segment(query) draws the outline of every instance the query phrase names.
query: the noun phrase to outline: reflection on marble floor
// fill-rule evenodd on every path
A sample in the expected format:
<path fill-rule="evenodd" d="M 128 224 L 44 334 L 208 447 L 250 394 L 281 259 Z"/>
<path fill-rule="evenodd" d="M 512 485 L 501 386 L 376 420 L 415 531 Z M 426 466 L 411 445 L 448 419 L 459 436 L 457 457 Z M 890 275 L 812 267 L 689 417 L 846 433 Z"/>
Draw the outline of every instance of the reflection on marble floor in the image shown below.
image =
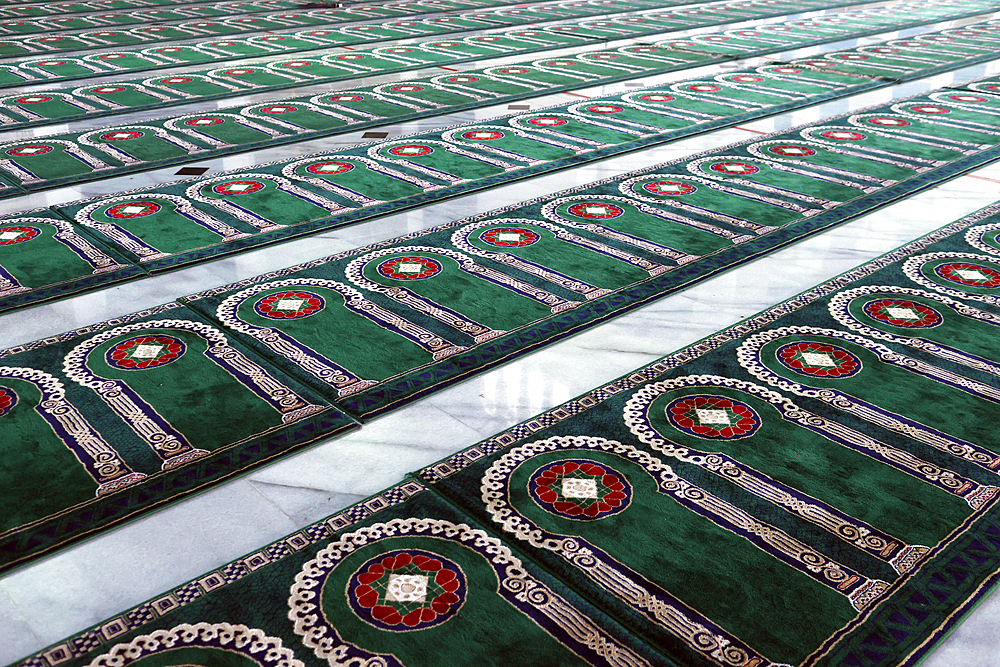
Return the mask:
<path fill-rule="evenodd" d="M 1000 198 L 1000 164 L 977 171 L 845 225 L 833 229 L 471 379 L 376 420 L 359 431 L 320 444 L 0 578 L 0 664 L 9 663 L 312 522 L 400 480 L 406 474 L 729 325 Z M 999 71 L 999 66 L 983 65 L 755 122 L 426 207 L 58 302 L 0 316 L 0 347 L 8 347 L 169 301 L 180 296 L 526 199 L 745 139 L 755 133 L 774 131 Z M 926 667 L 1000 665 L 1000 595 L 993 596 L 925 662 Z M 99 194 L 176 180 L 177 166 L 1 202 L 1 214 Z M 200 162 L 214 172 L 360 142 L 358 133 Z M 506 105 L 391 126 L 391 137 L 505 113 Z M 746 61 L 641 80 L 648 85 L 763 62 Z M 589 97 L 624 91 L 624 83 L 575 91 Z M 562 93 L 526 102 L 535 108 L 571 99 Z M 824 50 L 874 41 L 866 38 L 827 46 Z M 52 126 L 36 132 L 60 132 L 65 126 Z M 922 28 L 922 32 L 951 26 L 941 24 Z"/>

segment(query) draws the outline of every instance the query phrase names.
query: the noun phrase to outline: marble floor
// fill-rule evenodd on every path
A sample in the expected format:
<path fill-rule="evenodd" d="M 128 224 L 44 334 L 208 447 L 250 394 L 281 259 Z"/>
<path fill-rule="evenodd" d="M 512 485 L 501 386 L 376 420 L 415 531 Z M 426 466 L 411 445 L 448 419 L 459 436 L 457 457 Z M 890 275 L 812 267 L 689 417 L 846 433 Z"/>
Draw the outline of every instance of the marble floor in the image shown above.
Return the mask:
<path fill-rule="evenodd" d="M 1000 198 L 1000 164 L 989 166 L 804 241 L 480 375 L 375 420 L 358 431 L 325 442 L 0 577 L 0 664 L 10 663 L 298 529 L 399 481 L 406 474 L 738 321 Z M 0 316 L 0 348 L 19 344 L 172 300 L 176 297 L 548 193 L 851 110 L 1000 71 L 1000 61 L 844 99 L 507 186 L 167 274 Z M 924 663 L 929 667 L 968 667 L 1000 664 L 1000 593 L 986 600 Z M 0 202 L 3 214 L 176 179 L 174 167 Z M 284 146 L 263 155 L 251 152 L 199 163 L 214 172 L 360 142 L 358 134 Z M 384 128 L 394 136 L 506 113 L 503 105 Z M 941 24 L 774 56 L 785 58 L 948 27 Z M 645 85 L 721 71 L 718 67 L 636 80 Z M 573 91 L 577 95 L 594 96 L 625 91 L 626 83 Z M 64 131 L 65 125 L 0 135 L 0 139 Z M 572 97 L 562 94 L 530 100 L 532 108 L 565 102 Z M 222 103 L 176 108 L 176 112 L 214 108 Z M 721 65 L 726 69 L 755 64 L 746 61 Z M 115 117 L 136 120 L 163 112 Z M 250 95 L 226 104 L 254 101 Z"/>

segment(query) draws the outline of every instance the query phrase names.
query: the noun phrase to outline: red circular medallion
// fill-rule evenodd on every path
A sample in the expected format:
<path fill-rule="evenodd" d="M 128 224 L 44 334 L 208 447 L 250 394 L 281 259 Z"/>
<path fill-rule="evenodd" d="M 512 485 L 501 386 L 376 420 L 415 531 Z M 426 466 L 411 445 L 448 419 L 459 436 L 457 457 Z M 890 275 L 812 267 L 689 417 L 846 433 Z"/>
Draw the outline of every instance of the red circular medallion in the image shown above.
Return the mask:
<path fill-rule="evenodd" d="M 309 165 L 305 168 L 307 172 L 320 175 L 332 175 L 345 173 L 354 169 L 356 167 L 352 164 L 347 162 L 333 161 L 326 161 Z"/>
<path fill-rule="evenodd" d="M 569 459 L 552 462 L 539 468 L 531 475 L 528 484 L 529 494 L 539 507 L 558 516 L 582 521 L 599 520 L 620 512 L 628 507 L 632 498 L 632 490 L 626 477 L 606 464 L 584 459 Z"/>
<path fill-rule="evenodd" d="M 785 345 L 778 349 L 776 356 L 779 362 L 788 368 L 800 374 L 809 376 L 831 378 L 842 378 L 854 376 L 861 370 L 862 364 L 859 358 L 845 349 L 838 346 L 815 342 L 802 342 Z"/>
<path fill-rule="evenodd" d="M 929 328 L 937 326 L 943 322 L 943 318 L 939 312 L 925 305 L 902 299 L 887 299 L 870 300 L 863 307 L 863 311 L 871 318 L 897 327 L 908 328 Z"/>
<path fill-rule="evenodd" d="M 949 99 L 959 102 L 966 103 L 979 103 L 986 102 L 987 98 L 980 96 L 974 95 L 960 94 L 949 96 Z"/>
<path fill-rule="evenodd" d="M 478 130 L 473 130 L 465 132 L 461 135 L 463 139 L 478 141 L 489 141 L 499 139 L 504 137 L 504 133 L 499 131 L 491 130 L 482 129 Z"/>
<path fill-rule="evenodd" d="M 767 150 L 772 153 L 783 156 L 797 158 L 802 157 L 806 157 L 814 155 L 816 151 L 808 147 L 797 145 L 778 145 L 774 146 L 770 146 Z"/>
<path fill-rule="evenodd" d="M 186 352 L 186 346 L 181 340 L 172 336 L 157 334 L 134 337 L 111 347 L 105 355 L 105 359 L 110 367 L 125 370 L 141 370 L 163 366 L 179 359 Z"/>
<path fill-rule="evenodd" d="M 616 205 L 600 202 L 584 202 L 569 206 L 568 210 L 571 214 L 588 219 L 603 219 L 619 217 L 624 213 L 624 209 Z"/>
<path fill-rule="evenodd" d="M 760 416 L 747 403 L 717 395 L 691 395 L 673 400 L 665 409 L 665 414 L 669 422 L 680 431 L 698 437 L 716 440 L 732 440 L 751 436 L 761 427 Z"/>
<path fill-rule="evenodd" d="M 41 233 L 40 229 L 34 227 L 20 226 L 5 226 L 0 228 L 0 246 L 7 245 L 11 245 L 30 240 L 36 237 Z"/>
<path fill-rule="evenodd" d="M 109 217 L 119 219 L 128 219 L 148 216 L 156 213 L 161 210 L 161 206 L 153 202 L 143 201 L 133 201 L 112 206 L 104 212 Z"/>
<path fill-rule="evenodd" d="M 977 264 L 956 262 L 937 265 L 933 271 L 940 277 L 952 282 L 971 287 L 990 288 L 1000 286 L 1000 272 L 987 266 Z"/>
<path fill-rule="evenodd" d="M 439 262 L 431 258 L 416 256 L 394 258 L 381 263 L 377 270 L 381 275 L 398 280 L 418 280 L 432 277 L 441 272 L 442 266 Z"/>
<path fill-rule="evenodd" d="M 489 244 L 494 246 L 507 248 L 512 247 L 519 247 L 531 245 L 541 240 L 539 234 L 527 229 L 521 228 L 492 228 L 481 233 L 480 239 Z"/>
<path fill-rule="evenodd" d="M 354 613 L 365 622 L 379 629 L 395 632 L 421 630 L 442 624 L 457 614 L 468 594 L 466 577 L 457 563 L 432 552 L 409 548 L 380 555 L 365 562 L 351 577 L 346 588 L 349 605 Z"/>
<path fill-rule="evenodd" d="M 660 103 L 665 102 L 674 101 L 675 97 L 670 95 L 658 93 L 648 94 L 640 96 L 640 99 L 644 101 Z"/>
<path fill-rule="evenodd" d="M 134 130 L 118 130 L 102 134 L 100 138 L 105 141 L 125 141 L 139 138 L 145 135 L 142 131 Z"/>
<path fill-rule="evenodd" d="M 642 189 L 655 195 L 672 196 L 681 196 L 691 194 L 697 191 L 697 187 L 688 183 L 677 181 L 655 181 L 642 184 Z"/>
<path fill-rule="evenodd" d="M 432 147 L 424 145 L 419 145 L 411 144 L 409 145 L 396 146 L 388 149 L 389 154 L 405 157 L 418 157 L 428 155 L 434 152 Z"/>
<path fill-rule="evenodd" d="M 301 291 L 287 291 L 271 294 L 258 300 L 254 305 L 255 312 L 260 316 L 271 319 L 300 319 L 311 315 L 322 310 L 325 306 L 325 300 L 316 293 Z"/>
<path fill-rule="evenodd" d="M 258 181 L 246 180 L 238 180 L 215 184 L 212 188 L 212 191 L 218 194 L 229 196 L 235 196 L 248 194 L 257 192 L 265 188 L 265 184 Z"/>
<path fill-rule="evenodd" d="M 874 125 L 885 127 L 904 127 L 909 125 L 912 123 L 906 119 L 895 117 L 875 117 L 864 119 L 864 122 Z"/>
<path fill-rule="evenodd" d="M 866 139 L 867 136 L 858 132 L 846 130 L 829 130 L 820 133 L 820 136 L 829 139 L 839 141 L 858 141 Z"/>
<path fill-rule="evenodd" d="M 208 127 L 224 123 L 226 119 L 218 118 L 201 117 L 203 118 L 194 118 L 186 120 L 183 124 L 194 127 Z"/>
<path fill-rule="evenodd" d="M 53 146 L 33 144 L 34 145 L 24 145 L 6 150 L 6 154 L 18 157 L 30 157 L 47 153 L 53 150 Z"/>
<path fill-rule="evenodd" d="M 760 168 L 752 164 L 744 162 L 739 162 L 726 161 L 722 162 L 717 162 L 710 165 L 710 169 L 715 172 L 727 175 L 736 176 L 744 176 L 754 174 L 760 171 Z"/>
<path fill-rule="evenodd" d="M 563 125 L 569 122 L 568 120 L 556 117 L 537 117 L 525 121 L 529 124 L 542 127 L 551 127 Z"/>

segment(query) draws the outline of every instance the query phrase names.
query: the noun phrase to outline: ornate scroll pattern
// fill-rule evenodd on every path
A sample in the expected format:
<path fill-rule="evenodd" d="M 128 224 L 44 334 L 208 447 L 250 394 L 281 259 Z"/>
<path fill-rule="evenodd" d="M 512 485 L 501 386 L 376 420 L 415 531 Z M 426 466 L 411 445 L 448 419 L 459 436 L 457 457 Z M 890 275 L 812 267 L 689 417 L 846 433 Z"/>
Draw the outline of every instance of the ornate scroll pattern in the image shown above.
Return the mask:
<path fill-rule="evenodd" d="M 121 457 L 89 423 L 83 415 L 66 399 L 64 385 L 51 374 L 39 370 L 23 367 L 0 366 L 0 378 L 14 378 L 30 382 L 41 392 L 41 401 L 34 409 L 49 425 L 55 434 L 74 455 L 98 485 L 96 496 L 104 496 L 139 482 L 147 476 L 133 471 Z"/>
<path fill-rule="evenodd" d="M 868 295 L 886 293 L 904 296 L 915 296 L 935 301 L 949 307 L 961 316 L 1000 327 L 1000 316 L 970 306 L 964 303 L 942 296 L 917 289 L 885 285 L 875 285 L 855 288 L 838 292 L 830 301 L 829 310 L 832 317 L 847 328 L 877 339 L 902 344 L 931 353 L 944 359 L 995 375 L 1000 375 L 1000 363 L 982 358 L 944 344 L 918 337 L 906 336 L 875 328 L 860 321 L 849 310 L 850 302 Z"/>
<path fill-rule="evenodd" d="M 967 230 L 965 236 L 965 241 L 971 246 L 977 250 L 995 255 L 1000 255 L 1000 248 L 995 247 L 988 244 L 983 240 L 986 234 L 993 232 L 1000 232 L 1000 223 L 989 223 L 989 224 L 973 227 Z"/>
<path fill-rule="evenodd" d="M 907 436 L 946 453 L 971 462 L 995 473 L 1000 467 L 1000 456 L 984 447 L 958 438 L 834 389 L 821 389 L 788 380 L 773 372 L 761 362 L 760 351 L 768 342 L 792 335 L 819 335 L 852 342 L 876 354 L 882 361 L 930 378 L 948 386 L 981 396 L 996 393 L 995 389 L 892 351 L 886 346 L 854 334 L 836 330 L 802 326 L 793 326 L 765 331 L 749 336 L 737 350 L 738 362 L 751 374 L 770 385 L 797 395 L 816 399 L 887 429 Z"/>
<path fill-rule="evenodd" d="M 237 350 L 231 347 L 223 333 L 208 325 L 188 320 L 166 319 L 134 323 L 108 330 L 84 341 L 73 348 L 64 358 L 63 369 L 68 377 L 82 386 L 93 389 L 163 461 L 164 470 L 209 453 L 193 448 L 185 437 L 164 419 L 140 396 L 123 381 L 103 378 L 93 373 L 86 364 L 89 354 L 100 345 L 116 337 L 138 331 L 161 329 L 189 331 L 197 335 L 206 342 L 205 356 L 222 368 L 281 414 L 283 422 L 292 423 L 325 408 L 308 403 Z"/>
<path fill-rule="evenodd" d="M 396 537 L 411 536 L 430 536 L 455 542 L 468 548 L 488 561 L 497 575 L 499 583 L 498 593 L 515 607 L 538 622 L 543 620 L 556 630 L 556 636 L 577 652 L 592 652 L 614 667 L 641 667 L 649 663 L 617 642 L 591 620 L 528 573 L 520 560 L 501 541 L 482 530 L 444 520 L 425 518 L 404 518 L 374 524 L 342 535 L 307 562 L 296 576 L 290 592 L 288 619 L 294 623 L 294 632 L 302 638 L 302 642 L 333 667 L 356 665 L 386 666 L 400 664 L 393 657 L 373 654 L 345 641 L 325 614 L 320 603 L 321 592 L 326 580 L 345 557 L 364 547 Z"/>
<path fill-rule="evenodd" d="M 963 498 L 977 510 L 998 491 L 995 487 L 984 486 L 861 433 L 804 410 L 782 395 L 756 384 L 716 375 L 690 375 L 645 385 L 628 400 L 623 413 L 624 422 L 640 441 L 671 457 L 706 469 L 797 516 L 817 525 L 839 538 L 890 564 L 901 574 L 913 568 L 928 551 L 927 547 L 909 544 L 798 490 L 770 478 L 766 471 L 758 471 L 724 454 L 704 452 L 675 443 L 654 428 L 648 414 L 650 405 L 661 395 L 684 388 L 716 387 L 731 388 L 766 401 L 775 407 L 783 419 L 819 434 L 837 444 L 851 449 L 935 487 Z"/>
<path fill-rule="evenodd" d="M 667 495 L 687 509 L 733 532 L 784 563 L 848 598 L 857 609 L 863 609 L 889 586 L 885 582 L 867 578 L 837 563 L 774 527 L 758 521 L 738 508 L 706 492 L 675 474 L 671 468 L 658 459 L 632 446 L 598 437 L 584 436 L 557 436 L 513 448 L 486 471 L 482 479 L 481 492 L 486 511 L 507 532 L 535 547 L 550 550 L 578 568 L 596 583 L 634 607 L 683 641 L 692 649 L 727 665 L 753 667 L 770 663 L 758 653 L 665 590 L 618 562 L 611 556 L 580 537 L 560 535 L 543 530 L 512 507 L 508 500 L 509 477 L 521 464 L 540 454 L 564 450 L 603 451 L 631 461 L 656 479 L 660 493 Z"/>
<path fill-rule="evenodd" d="M 320 353 L 304 345 L 280 329 L 253 325 L 241 319 L 238 314 L 239 306 L 249 298 L 268 290 L 286 287 L 315 286 L 331 289 L 343 295 L 346 308 L 386 330 L 401 336 L 432 354 L 434 360 L 440 360 L 466 349 L 447 340 L 366 299 L 357 289 L 343 283 L 324 279 L 298 278 L 260 284 L 241 291 L 225 299 L 217 308 L 216 315 L 223 324 L 256 339 L 278 354 L 296 364 L 314 376 L 337 389 L 339 396 L 345 396 L 378 384 L 376 381 L 362 379 Z"/>
<path fill-rule="evenodd" d="M 283 645 L 281 639 L 266 635 L 264 631 L 239 624 L 202 622 L 195 624 L 181 624 L 167 630 L 157 630 L 149 634 L 139 636 L 127 644 L 119 644 L 93 660 L 87 667 L 125 667 L 141 659 L 166 651 L 189 647 L 200 647 L 234 652 L 248 658 L 261 667 L 305 667 L 304 663 L 296 658 L 293 651 Z"/>

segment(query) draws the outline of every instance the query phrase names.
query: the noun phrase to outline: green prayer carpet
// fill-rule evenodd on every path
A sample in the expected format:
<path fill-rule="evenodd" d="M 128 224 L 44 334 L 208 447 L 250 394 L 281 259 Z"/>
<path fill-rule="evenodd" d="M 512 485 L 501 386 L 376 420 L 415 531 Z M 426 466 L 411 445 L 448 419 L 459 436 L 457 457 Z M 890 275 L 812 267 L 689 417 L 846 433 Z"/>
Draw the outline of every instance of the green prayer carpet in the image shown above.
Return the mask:
<path fill-rule="evenodd" d="M 997 582 L 1000 533 L 996 471 L 1000 450 L 992 417 L 1000 400 L 1000 362 L 994 342 L 1000 315 L 1000 203 L 982 210 L 409 476 L 406 481 L 144 603 L 22 662 L 21 667 L 229 664 L 303 667 L 325 665 L 627 665 L 773 667 L 912 666 Z"/>
<path fill-rule="evenodd" d="M 354 427 L 355 422 L 178 303 L 156 308 L 0 352 L 0 429 L 8 446 L 0 470 L 0 518 L 0 569 L 4 569 L 193 492 L 301 446 Z"/>

